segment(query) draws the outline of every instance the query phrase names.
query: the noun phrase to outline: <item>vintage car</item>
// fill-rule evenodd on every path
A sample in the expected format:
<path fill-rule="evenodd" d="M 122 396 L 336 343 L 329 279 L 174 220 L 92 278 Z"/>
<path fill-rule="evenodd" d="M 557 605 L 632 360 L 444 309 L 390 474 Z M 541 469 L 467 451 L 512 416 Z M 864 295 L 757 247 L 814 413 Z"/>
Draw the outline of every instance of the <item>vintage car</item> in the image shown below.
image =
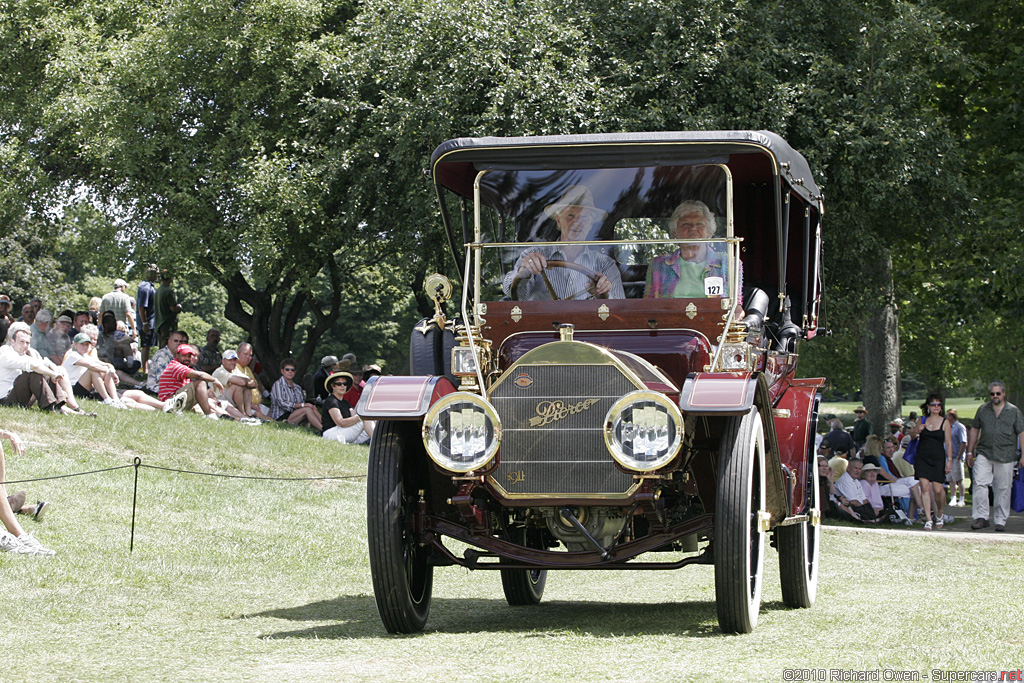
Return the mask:
<path fill-rule="evenodd" d="M 805 159 L 776 134 L 756 130 L 463 139 L 445 141 L 432 155 L 431 170 L 450 247 L 459 266 L 460 311 L 450 318 L 444 307 L 454 290 L 449 278 L 436 273 L 426 281 L 437 310 L 411 333 L 411 376 L 377 376 L 366 385 L 357 413 L 377 422 L 370 447 L 367 487 L 369 558 L 378 612 L 388 632 L 420 632 L 429 616 L 434 566 L 454 565 L 499 572 L 506 600 L 514 606 L 540 602 L 549 569 L 664 569 L 713 564 L 718 620 L 723 632 L 750 632 L 758 619 L 766 542 L 778 549 L 784 604 L 809 608 L 815 599 L 819 557 L 819 495 L 812 448 L 822 380 L 795 377 L 799 343 L 814 336 L 819 326 L 822 198 Z"/>

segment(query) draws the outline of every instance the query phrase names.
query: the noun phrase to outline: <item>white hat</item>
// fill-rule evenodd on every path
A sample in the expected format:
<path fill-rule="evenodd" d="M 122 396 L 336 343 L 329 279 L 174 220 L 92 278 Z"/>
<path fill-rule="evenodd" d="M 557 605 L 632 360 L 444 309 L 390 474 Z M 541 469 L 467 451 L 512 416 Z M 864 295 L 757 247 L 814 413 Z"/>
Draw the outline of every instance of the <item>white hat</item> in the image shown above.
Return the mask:
<path fill-rule="evenodd" d="M 593 215 L 595 220 L 604 219 L 608 213 L 600 209 L 595 206 L 593 196 L 591 190 L 587 187 L 583 185 L 573 185 L 568 187 L 559 201 L 549 205 L 544 208 L 544 213 L 549 217 L 553 218 L 562 210 L 570 206 L 577 206 L 589 210 Z"/>

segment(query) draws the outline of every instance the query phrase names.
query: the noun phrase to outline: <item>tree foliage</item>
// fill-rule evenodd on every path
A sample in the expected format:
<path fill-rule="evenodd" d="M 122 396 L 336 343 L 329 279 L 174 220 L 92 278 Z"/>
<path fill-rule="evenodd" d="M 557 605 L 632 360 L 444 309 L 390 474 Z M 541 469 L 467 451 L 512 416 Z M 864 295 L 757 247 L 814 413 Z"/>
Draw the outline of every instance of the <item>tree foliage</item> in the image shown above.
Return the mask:
<path fill-rule="evenodd" d="M 847 389 L 862 388 L 891 413 L 897 397 L 887 390 L 903 366 L 935 386 L 957 383 L 972 357 L 986 357 L 985 345 L 965 331 L 1023 291 L 1019 256 L 992 237 L 1019 233 L 1020 135 L 1004 139 L 1020 122 L 1021 8 L 1002 0 L 925 0 L 851 0 L 760 3 L 730 0 L 506 0 L 487 3 L 452 0 L 258 0 L 241 4 L 205 0 L 1 0 L 0 163 L 18 180 L 0 185 L 5 201 L 4 226 L 36 217 L 82 193 L 107 216 L 119 263 L 126 267 L 154 261 L 203 274 L 225 290 L 224 315 L 247 332 L 268 367 L 299 349 L 298 363 L 351 348 L 363 359 L 400 361 L 412 312 L 431 313 L 420 286 L 427 272 L 453 272 L 425 168 L 431 150 L 448 137 L 728 128 L 774 129 L 806 154 L 826 190 L 827 323 L 837 335 L 808 348 L 803 361 Z M 852 338 L 862 359 L 891 358 L 877 369 L 858 366 Z M 72 231 L 73 244 L 87 245 L 98 235 Z M 947 254 L 965 259 L 970 276 L 952 267 Z"/>

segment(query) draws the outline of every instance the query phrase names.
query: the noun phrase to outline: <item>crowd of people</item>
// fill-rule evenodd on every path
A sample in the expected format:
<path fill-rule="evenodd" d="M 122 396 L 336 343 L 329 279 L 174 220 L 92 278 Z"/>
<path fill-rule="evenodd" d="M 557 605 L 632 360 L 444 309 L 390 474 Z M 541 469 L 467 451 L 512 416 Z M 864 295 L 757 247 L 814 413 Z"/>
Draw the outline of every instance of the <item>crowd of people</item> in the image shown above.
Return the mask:
<path fill-rule="evenodd" d="M 55 318 L 38 297 L 23 306 L 17 320 L 12 313 L 13 303 L 8 295 L 0 296 L 0 405 L 37 409 L 75 416 L 98 416 L 88 407 L 93 400 L 117 410 L 162 411 L 168 413 L 192 412 L 254 426 L 272 422 L 307 426 L 326 439 L 344 443 L 367 443 L 373 432 L 374 422 L 361 419 L 354 410 L 367 379 L 382 372 L 379 365 L 359 366 L 354 354 L 324 357 L 317 372 L 297 381 L 295 359 L 286 358 L 280 362 L 281 377 L 271 384 L 260 371 L 250 343 L 242 342 L 234 349 L 220 350 L 221 332 L 210 328 L 204 347 L 190 344 L 188 334 L 178 328 L 178 315 L 182 308 L 175 296 L 171 274 L 162 272 L 158 288 L 150 279 L 157 273 L 153 267 L 134 300 L 126 293 L 127 281 L 117 278 L 110 293 L 93 299 L 88 311 L 64 310 Z M 40 521 L 50 506 L 44 501 L 26 505 L 26 492 L 9 494 L 0 482 L 0 521 L 7 531 L 0 532 L 0 551 L 37 555 L 54 554 L 19 526 L 15 513 L 27 514 Z M 23 452 L 22 440 L 14 432 L 0 431 L 0 438 L 8 438 L 16 454 Z M 0 448 L 0 481 L 6 481 L 3 452 Z"/>
<path fill-rule="evenodd" d="M 899 417 L 890 422 L 885 436 L 876 435 L 867 419 L 865 406 L 857 406 L 853 425 L 848 431 L 840 420 L 831 418 L 828 433 L 818 435 L 816 443 L 819 481 L 826 516 L 864 523 L 890 522 L 911 525 L 919 521 L 925 530 L 941 529 L 953 520 L 944 508 L 966 506 L 965 479 L 971 480 L 973 531 L 994 525 L 995 531 L 1004 532 L 1010 511 L 1011 484 L 1015 465 L 1024 468 L 1024 413 L 1006 401 L 1006 386 L 998 380 L 989 386 L 989 400 L 979 408 L 969 430 L 960 420 L 956 408 L 946 409 L 943 397 L 931 393 L 921 406 L 922 416 L 912 411 L 906 421 Z"/>

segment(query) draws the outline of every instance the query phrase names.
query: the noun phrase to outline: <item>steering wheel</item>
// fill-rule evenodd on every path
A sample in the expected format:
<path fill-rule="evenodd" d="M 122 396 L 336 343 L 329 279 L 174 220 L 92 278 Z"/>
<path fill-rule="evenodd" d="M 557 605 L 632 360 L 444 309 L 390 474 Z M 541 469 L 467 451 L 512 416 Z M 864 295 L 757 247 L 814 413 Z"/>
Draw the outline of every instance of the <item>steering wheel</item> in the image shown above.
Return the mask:
<path fill-rule="evenodd" d="M 601 275 L 600 273 L 570 261 L 559 259 L 547 260 L 546 269 L 559 267 L 574 270 L 587 276 L 595 284 Z M 565 297 L 558 297 L 554 295 L 554 291 L 552 286 L 546 275 L 542 271 L 541 275 L 553 300 L 559 301 L 574 298 L 579 292 L 573 293 L 569 296 Z M 510 288 L 510 298 L 513 300 L 518 300 L 518 296 L 517 287 L 522 278 L 519 278 L 518 271 L 516 276 L 512 282 Z M 596 296 L 595 298 L 608 299 L 608 293 L 604 293 Z"/>

